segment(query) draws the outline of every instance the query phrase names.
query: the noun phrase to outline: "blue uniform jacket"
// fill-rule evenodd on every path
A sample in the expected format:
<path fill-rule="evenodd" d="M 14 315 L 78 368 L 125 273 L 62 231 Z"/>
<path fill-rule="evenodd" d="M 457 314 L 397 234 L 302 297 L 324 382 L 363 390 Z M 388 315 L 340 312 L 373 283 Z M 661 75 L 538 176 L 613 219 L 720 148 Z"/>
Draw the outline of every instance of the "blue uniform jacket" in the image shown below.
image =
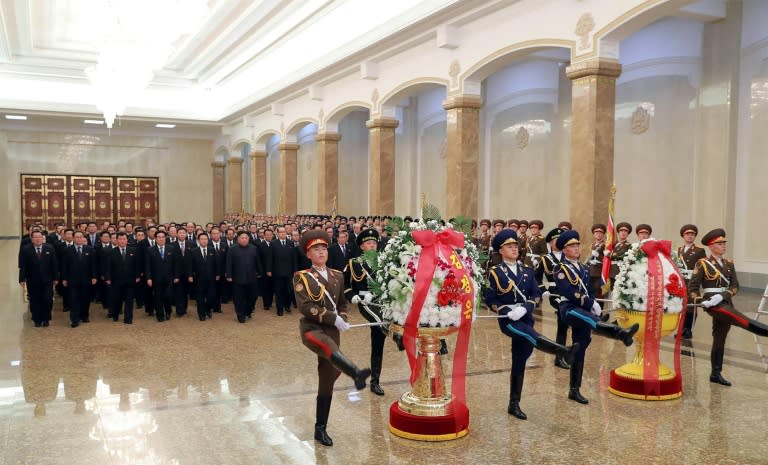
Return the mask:
<path fill-rule="evenodd" d="M 484 293 L 484 299 L 487 306 L 501 315 L 505 315 L 511 310 L 504 305 L 524 304 L 527 314 L 518 321 L 532 325 L 533 321 L 532 312 L 540 297 L 540 293 L 535 279 L 533 270 L 518 263 L 517 274 L 513 273 L 503 261 L 502 263 L 491 268 L 489 275 L 489 284 Z M 500 328 L 506 333 L 505 328 L 509 320 L 505 319 L 499 319 Z"/>
<path fill-rule="evenodd" d="M 577 308 L 586 312 L 590 312 L 595 301 L 588 268 L 580 264 L 571 262 L 565 259 L 555 266 L 554 275 L 557 291 L 560 296 L 560 302 L 559 307 L 562 315 L 566 314 L 569 310 Z"/>

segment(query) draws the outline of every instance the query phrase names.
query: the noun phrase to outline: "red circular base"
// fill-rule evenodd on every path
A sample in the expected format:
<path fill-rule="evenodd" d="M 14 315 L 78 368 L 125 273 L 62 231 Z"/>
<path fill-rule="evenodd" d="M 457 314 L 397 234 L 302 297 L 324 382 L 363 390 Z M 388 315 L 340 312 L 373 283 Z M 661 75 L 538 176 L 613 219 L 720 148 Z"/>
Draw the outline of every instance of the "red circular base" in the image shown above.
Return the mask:
<path fill-rule="evenodd" d="M 673 379 L 667 380 L 660 380 L 658 390 L 654 389 L 647 393 L 644 380 L 640 379 L 628 378 L 617 374 L 615 370 L 611 370 L 610 377 L 609 391 L 617 395 L 624 397 L 642 400 L 669 400 L 679 398 L 682 394 L 682 378 L 678 373 Z"/>
<path fill-rule="evenodd" d="M 466 435 L 469 430 L 469 412 L 467 407 L 454 401 L 451 405 L 453 411 L 450 415 L 442 416 L 418 416 L 401 411 L 398 406 L 398 402 L 396 401 L 390 406 L 390 419 L 389 428 L 392 433 L 403 438 L 426 441 L 443 441 L 457 439 Z"/>

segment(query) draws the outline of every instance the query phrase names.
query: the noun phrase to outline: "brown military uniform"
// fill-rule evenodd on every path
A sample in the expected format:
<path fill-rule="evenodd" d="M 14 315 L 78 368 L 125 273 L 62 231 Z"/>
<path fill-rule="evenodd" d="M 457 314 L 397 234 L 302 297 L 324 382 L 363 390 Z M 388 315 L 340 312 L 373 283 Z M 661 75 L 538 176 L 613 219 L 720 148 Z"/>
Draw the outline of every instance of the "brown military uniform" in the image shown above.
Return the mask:
<path fill-rule="evenodd" d="M 303 317 L 300 321 L 300 331 L 303 344 L 318 355 L 319 395 L 332 395 L 334 381 L 339 377 L 340 373 L 330 361 L 332 354 L 339 350 L 340 340 L 339 331 L 334 325 L 337 315 L 342 317 L 346 321 L 348 317 L 346 310 L 346 300 L 343 293 L 344 285 L 344 278 L 342 272 L 327 267 L 328 280 L 313 268 L 296 272 L 293 279 L 293 283 L 297 306 Z"/>
<path fill-rule="evenodd" d="M 525 256 L 524 264 L 536 271 L 541 265 L 543 258 L 548 252 L 547 244 L 543 234 L 539 234 L 530 237 L 527 242 L 527 252 Z"/>
<path fill-rule="evenodd" d="M 748 325 L 746 316 L 734 308 L 732 299 L 740 289 L 734 263 L 730 260 L 723 258 L 721 265 L 713 256 L 699 260 L 696 265 L 689 284 L 689 300 L 693 303 L 700 303 L 718 294 L 724 299 L 715 307 L 705 309 L 713 317 L 713 344 L 712 349 L 713 353 L 717 350 L 724 350 L 725 341 L 731 325 L 741 320 Z"/>
<path fill-rule="evenodd" d="M 611 256 L 611 260 L 610 277 L 613 282 L 619 271 L 619 265 L 623 260 L 624 257 L 631 247 L 632 244 L 628 241 L 624 240 L 625 241 L 620 241 L 615 244 L 613 252 Z"/>
<path fill-rule="evenodd" d="M 689 285 L 693 272 L 699 260 L 706 258 L 706 252 L 704 248 L 692 244 L 686 252 L 684 244 L 678 247 L 677 252 L 683 265 L 680 270 L 685 280 L 687 286 Z"/>
<path fill-rule="evenodd" d="M 598 298 L 602 298 L 603 297 L 601 289 L 602 283 L 601 277 L 602 275 L 602 265 L 603 253 L 605 246 L 604 240 L 599 242 L 594 242 L 591 246 L 592 253 L 587 261 L 592 288 L 595 291 Z"/>

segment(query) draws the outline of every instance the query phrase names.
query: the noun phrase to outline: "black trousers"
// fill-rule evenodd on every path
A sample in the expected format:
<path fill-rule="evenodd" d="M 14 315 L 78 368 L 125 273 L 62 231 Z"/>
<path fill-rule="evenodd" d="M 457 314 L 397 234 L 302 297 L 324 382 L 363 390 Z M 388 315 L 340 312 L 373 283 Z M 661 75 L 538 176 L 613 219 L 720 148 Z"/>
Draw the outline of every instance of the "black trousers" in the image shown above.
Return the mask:
<path fill-rule="evenodd" d="M 137 291 L 137 295 L 142 294 L 142 301 L 144 304 L 145 311 L 148 315 L 152 315 L 155 309 L 154 305 L 153 290 L 146 284 L 146 279 L 142 278 L 141 282 L 139 283 Z M 137 304 L 139 300 L 137 296 Z"/>
<path fill-rule="evenodd" d="M 53 289 L 52 283 L 37 283 L 27 282 L 27 287 L 29 298 L 30 309 L 32 316 L 32 320 L 36 323 L 40 323 L 51 320 Z"/>
<path fill-rule="evenodd" d="M 292 286 L 292 279 L 290 276 L 286 277 L 276 277 L 272 276 L 273 283 L 273 287 L 276 300 L 276 306 L 278 311 L 288 309 L 291 304 L 291 297 L 293 293 Z"/>
<path fill-rule="evenodd" d="M 179 316 L 183 315 L 187 313 L 188 301 L 188 297 L 186 285 L 186 276 L 177 283 L 173 284 L 174 304 L 176 308 L 176 312 Z"/>
<path fill-rule="evenodd" d="M 101 304 L 104 309 L 108 309 L 110 304 L 109 301 L 109 287 L 103 279 L 100 279 L 97 284 L 98 290 L 98 294 Z"/>
<path fill-rule="evenodd" d="M 163 282 L 153 281 L 152 294 L 152 299 L 157 321 L 163 321 L 170 317 L 173 299 L 173 291 L 171 282 Z"/>
<path fill-rule="evenodd" d="M 121 307 L 124 313 L 124 322 L 131 323 L 133 318 L 134 295 L 135 289 L 134 282 L 114 284 L 114 281 L 110 287 L 110 315 L 114 321 L 118 321 Z"/>
<path fill-rule="evenodd" d="M 266 310 L 272 307 L 273 301 L 274 292 L 273 279 L 272 277 L 264 276 L 261 278 L 259 278 L 259 293 L 263 300 L 263 305 Z"/>
<path fill-rule="evenodd" d="M 210 286 L 212 294 L 212 298 L 209 303 L 211 307 L 210 308 L 212 311 L 219 312 L 221 311 L 221 293 L 223 277 L 218 281 L 214 281 Z"/>
<path fill-rule="evenodd" d="M 197 308 L 197 314 L 200 319 L 205 319 L 207 315 L 210 315 L 214 308 L 213 306 L 216 298 L 216 283 L 214 282 L 205 283 L 197 282 L 195 290 L 195 297 Z"/>
<path fill-rule="evenodd" d="M 70 316 L 71 323 L 76 324 L 84 320 L 89 320 L 89 311 L 91 300 L 91 287 L 90 283 L 80 284 L 74 284 L 70 282 L 68 286 L 71 301 Z"/>
<path fill-rule="evenodd" d="M 241 319 L 251 315 L 258 295 L 256 283 L 248 284 L 236 284 L 232 284 L 235 309 L 238 319 Z"/>

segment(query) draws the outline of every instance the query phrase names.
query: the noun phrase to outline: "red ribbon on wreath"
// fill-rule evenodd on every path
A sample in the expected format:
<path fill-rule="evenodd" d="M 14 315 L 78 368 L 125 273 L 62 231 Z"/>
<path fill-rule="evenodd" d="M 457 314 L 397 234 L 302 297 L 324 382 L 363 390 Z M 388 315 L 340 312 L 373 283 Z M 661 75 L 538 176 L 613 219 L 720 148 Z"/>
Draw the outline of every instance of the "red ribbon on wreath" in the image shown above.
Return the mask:
<path fill-rule="evenodd" d="M 451 390 L 455 400 L 464 405 L 466 400 L 465 385 L 466 367 L 469 337 L 471 327 L 474 296 L 474 287 L 469 275 L 454 250 L 464 248 L 464 234 L 448 229 L 437 233 L 431 230 L 414 231 L 412 234 L 416 243 L 421 246 L 416 275 L 412 304 L 404 325 L 403 341 L 411 370 L 410 384 L 414 383 L 418 376 L 418 368 L 416 354 L 416 340 L 420 315 L 433 279 L 438 260 L 441 256 L 448 260 L 455 280 L 461 290 L 459 299 L 463 310 L 454 355 Z"/>

